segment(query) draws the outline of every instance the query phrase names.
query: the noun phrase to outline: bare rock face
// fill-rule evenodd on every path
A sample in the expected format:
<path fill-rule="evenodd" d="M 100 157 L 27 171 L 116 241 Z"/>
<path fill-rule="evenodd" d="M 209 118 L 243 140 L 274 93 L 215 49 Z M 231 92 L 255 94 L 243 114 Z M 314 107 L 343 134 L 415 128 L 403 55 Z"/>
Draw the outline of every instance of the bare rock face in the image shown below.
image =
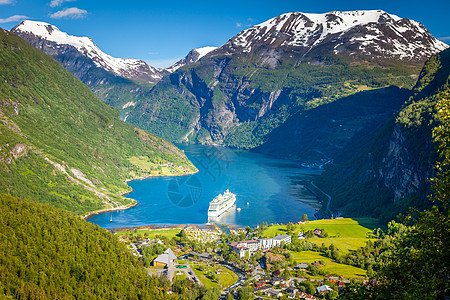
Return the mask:
<path fill-rule="evenodd" d="M 24 144 L 16 144 L 16 145 L 12 151 L 11 154 L 13 155 L 14 159 L 16 159 L 20 157 L 26 156 L 27 154 L 27 146 Z"/>
<path fill-rule="evenodd" d="M 417 191 L 424 182 L 433 175 L 430 168 L 423 166 L 423 157 L 417 157 L 417 154 L 411 152 L 409 144 L 406 138 L 400 128 L 396 126 L 393 131 L 389 142 L 388 149 L 382 161 L 383 163 L 381 167 L 378 171 L 378 175 L 383 185 L 393 191 L 393 201 L 395 202 L 400 199 Z M 431 142 L 429 142 L 427 147 L 430 152 L 431 150 Z"/>

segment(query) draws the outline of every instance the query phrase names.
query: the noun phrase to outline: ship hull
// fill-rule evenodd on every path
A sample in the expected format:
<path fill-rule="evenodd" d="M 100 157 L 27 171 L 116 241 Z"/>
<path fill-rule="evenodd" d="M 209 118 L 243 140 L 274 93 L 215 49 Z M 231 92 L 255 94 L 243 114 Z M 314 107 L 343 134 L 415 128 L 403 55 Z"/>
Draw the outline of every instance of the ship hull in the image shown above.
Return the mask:
<path fill-rule="evenodd" d="M 235 204 L 236 199 L 233 195 L 232 200 L 230 200 L 227 204 L 227 205 L 220 209 L 215 211 L 212 211 L 208 210 L 208 217 L 218 217 L 227 211 Z"/>

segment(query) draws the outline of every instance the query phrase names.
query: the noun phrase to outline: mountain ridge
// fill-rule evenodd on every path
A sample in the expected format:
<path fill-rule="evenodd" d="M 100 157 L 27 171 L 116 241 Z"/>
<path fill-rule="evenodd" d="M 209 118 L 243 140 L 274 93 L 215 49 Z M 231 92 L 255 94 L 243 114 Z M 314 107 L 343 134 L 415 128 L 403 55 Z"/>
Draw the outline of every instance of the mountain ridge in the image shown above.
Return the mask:
<path fill-rule="evenodd" d="M 449 46 L 431 36 L 424 26 L 418 22 L 386 13 L 381 10 L 336 11 L 320 14 L 296 12 L 286 13 L 249 28 L 236 35 L 221 47 L 221 51 L 216 51 L 214 55 L 232 53 L 236 51 L 247 52 L 253 51 L 258 47 L 265 46 L 283 50 L 284 48 L 298 51 L 304 56 L 322 44 L 331 44 L 334 54 L 339 54 L 355 49 L 363 53 L 366 52 L 372 59 L 386 56 L 386 52 L 394 58 L 397 54 L 401 60 L 423 60 L 435 53 L 443 50 Z M 379 27 L 375 24 L 384 24 L 384 40 L 378 40 L 378 47 L 366 49 L 381 36 Z M 399 40 L 410 40 L 410 49 L 401 46 Z M 353 49 L 347 49 L 343 47 L 343 43 L 352 44 Z M 355 50 L 348 55 L 356 55 Z M 345 36 L 351 34 L 351 39 Z M 427 47 L 422 47 L 426 42 Z M 379 53 L 383 49 L 385 53 Z M 412 37 L 412 33 L 416 34 Z"/>
<path fill-rule="evenodd" d="M 37 48 L 42 50 L 52 56 L 74 51 L 70 47 L 72 47 L 86 57 L 91 60 L 94 66 L 110 72 L 115 75 L 131 79 L 136 79 L 146 81 L 152 83 L 156 83 L 165 74 L 163 70 L 152 67 L 142 60 L 127 58 L 126 59 L 113 57 L 103 52 L 96 46 L 91 38 L 74 36 L 61 31 L 56 26 L 43 22 L 25 20 L 10 30 L 12 32 L 28 39 L 34 39 L 33 45 Z M 69 48 L 61 52 L 60 48 L 64 46 Z"/>

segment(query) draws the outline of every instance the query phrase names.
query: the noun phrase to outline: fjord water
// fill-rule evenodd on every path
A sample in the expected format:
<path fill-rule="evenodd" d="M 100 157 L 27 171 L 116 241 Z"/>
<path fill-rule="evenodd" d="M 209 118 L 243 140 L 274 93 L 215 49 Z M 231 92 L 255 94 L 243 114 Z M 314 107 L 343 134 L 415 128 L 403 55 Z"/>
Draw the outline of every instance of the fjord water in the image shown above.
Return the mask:
<path fill-rule="evenodd" d="M 106 228 L 139 226 L 154 224 L 201 224 L 209 222 L 216 222 L 220 224 L 247 226 L 256 226 L 262 222 L 275 223 L 286 223 L 292 221 L 299 221 L 302 215 L 307 214 L 310 219 L 314 218 L 314 212 L 321 207 L 315 196 L 304 187 L 304 183 L 310 181 L 322 171 L 318 169 L 301 167 L 299 163 L 295 161 L 279 159 L 246 151 L 234 150 L 222 147 L 195 145 L 178 145 L 200 171 L 194 175 L 170 177 L 156 177 L 128 182 L 134 191 L 126 196 L 138 201 L 138 205 L 127 210 L 107 212 L 92 216 L 88 221 Z M 236 205 L 218 218 L 208 220 L 207 213 L 209 202 L 220 193 L 227 189 L 236 194 Z"/>

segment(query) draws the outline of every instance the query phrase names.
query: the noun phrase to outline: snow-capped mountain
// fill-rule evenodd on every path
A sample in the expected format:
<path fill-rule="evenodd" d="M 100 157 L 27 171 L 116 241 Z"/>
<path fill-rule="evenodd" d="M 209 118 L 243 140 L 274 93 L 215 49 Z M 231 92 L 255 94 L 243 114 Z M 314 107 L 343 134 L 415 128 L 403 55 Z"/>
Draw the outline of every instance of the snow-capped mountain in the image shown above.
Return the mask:
<path fill-rule="evenodd" d="M 423 61 L 432 55 L 445 49 L 449 46 L 433 37 L 423 25 L 418 22 L 387 13 L 381 10 L 362 10 L 342 12 L 336 11 L 322 14 L 304 13 L 298 12 L 286 13 L 243 31 L 231 39 L 216 52 L 217 55 L 229 55 L 237 52 L 248 53 L 259 49 L 270 50 L 276 50 L 279 54 L 283 52 L 292 52 L 305 56 L 318 49 L 330 51 L 336 54 L 348 55 L 352 57 L 383 58 L 391 58 L 406 61 Z"/>
<path fill-rule="evenodd" d="M 307 110 L 327 104 L 357 92 L 363 85 L 376 88 L 388 85 L 412 86 L 424 62 L 432 55 L 450 47 L 433 37 L 424 26 L 417 22 L 378 10 L 332 12 L 320 14 L 293 12 L 281 15 L 239 33 L 222 46 L 206 54 L 189 69 L 182 68 L 163 79 L 130 111 L 128 121 L 174 141 L 194 141 L 202 143 L 221 144 L 239 148 L 251 148 L 261 145 L 275 128 L 295 116 L 302 118 Z M 299 132 L 294 126 L 293 132 Z"/>
<path fill-rule="evenodd" d="M 205 47 L 197 48 L 190 51 L 186 57 L 180 60 L 173 65 L 168 68 L 164 69 L 170 73 L 171 73 L 184 66 L 192 64 L 196 62 L 206 55 L 213 51 L 214 50 L 218 48 L 216 47 L 207 46 Z"/>
<path fill-rule="evenodd" d="M 15 27 L 10 31 L 20 36 L 29 42 L 34 46 L 52 56 L 62 63 L 64 67 L 81 79 L 84 75 L 83 73 L 88 71 L 90 67 L 95 67 L 100 68 L 117 76 L 134 79 L 138 79 L 153 83 L 158 82 L 166 72 L 148 65 L 146 62 L 138 59 L 130 59 L 116 58 L 109 55 L 100 50 L 89 37 L 81 37 L 70 35 L 60 30 L 55 26 L 47 23 L 27 20 Z"/>

